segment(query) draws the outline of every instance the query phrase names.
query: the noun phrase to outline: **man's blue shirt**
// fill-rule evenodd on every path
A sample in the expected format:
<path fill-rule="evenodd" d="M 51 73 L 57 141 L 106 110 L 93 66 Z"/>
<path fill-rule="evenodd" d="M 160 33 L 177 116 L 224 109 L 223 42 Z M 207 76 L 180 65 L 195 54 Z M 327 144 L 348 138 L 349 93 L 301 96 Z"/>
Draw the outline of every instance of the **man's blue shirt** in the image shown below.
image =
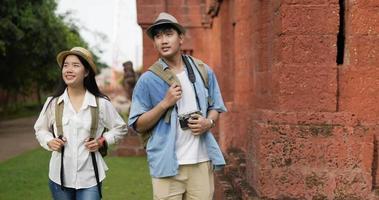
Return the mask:
<path fill-rule="evenodd" d="M 146 149 L 151 176 L 156 178 L 174 176 L 178 174 L 178 163 L 175 151 L 175 146 L 177 127 L 177 117 L 178 117 L 176 108 L 175 106 L 171 114 L 170 122 L 166 123 L 163 116 L 154 127 L 152 131 L 152 135 L 148 141 Z M 129 126 L 133 127 L 139 116 L 152 109 L 160 102 L 163 100 L 169 87 L 167 83 L 151 71 L 146 71 L 139 79 L 133 92 L 131 109 L 128 122 Z M 196 94 L 198 97 L 201 111 L 205 117 L 209 109 L 210 110 L 215 110 L 219 112 L 226 112 L 226 110 L 214 72 L 205 64 L 208 74 L 208 81 L 209 89 L 206 88 L 198 71 L 194 65 L 192 67 L 196 77 L 195 88 L 196 86 Z M 208 155 L 215 169 L 220 168 L 225 165 L 225 161 L 221 151 L 214 137 L 210 131 L 209 131 L 199 136 L 205 141 Z M 160 59 L 158 62 L 162 65 L 165 70 L 169 66 Z"/>

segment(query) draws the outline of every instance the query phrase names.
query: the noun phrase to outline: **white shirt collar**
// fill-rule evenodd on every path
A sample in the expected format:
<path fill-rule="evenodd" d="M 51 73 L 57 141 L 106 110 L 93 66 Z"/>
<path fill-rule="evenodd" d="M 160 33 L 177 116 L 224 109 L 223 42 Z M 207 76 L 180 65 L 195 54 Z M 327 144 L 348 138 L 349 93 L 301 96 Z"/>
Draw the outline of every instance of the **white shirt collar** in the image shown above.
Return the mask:
<path fill-rule="evenodd" d="M 84 109 L 88 107 L 88 106 L 97 107 L 96 101 L 96 97 L 90 92 L 87 89 L 85 95 L 84 100 L 82 105 L 82 109 Z M 67 88 L 66 88 L 64 92 L 58 99 L 58 103 L 61 103 L 63 101 L 66 103 L 68 103 L 70 100 L 68 95 Z"/>
<path fill-rule="evenodd" d="M 84 99 L 83 106 L 88 106 L 97 107 L 96 101 L 96 97 L 90 92 L 87 89 L 86 92 Z"/>

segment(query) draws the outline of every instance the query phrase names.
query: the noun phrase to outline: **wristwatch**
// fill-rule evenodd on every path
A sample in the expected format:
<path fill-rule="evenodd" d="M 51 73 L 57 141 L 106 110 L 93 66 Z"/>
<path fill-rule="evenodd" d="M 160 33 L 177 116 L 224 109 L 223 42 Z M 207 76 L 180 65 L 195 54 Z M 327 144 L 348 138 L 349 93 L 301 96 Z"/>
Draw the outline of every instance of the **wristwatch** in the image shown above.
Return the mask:
<path fill-rule="evenodd" d="M 211 128 L 215 127 L 215 125 L 216 125 L 214 120 L 212 119 L 210 119 L 211 124 Z"/>

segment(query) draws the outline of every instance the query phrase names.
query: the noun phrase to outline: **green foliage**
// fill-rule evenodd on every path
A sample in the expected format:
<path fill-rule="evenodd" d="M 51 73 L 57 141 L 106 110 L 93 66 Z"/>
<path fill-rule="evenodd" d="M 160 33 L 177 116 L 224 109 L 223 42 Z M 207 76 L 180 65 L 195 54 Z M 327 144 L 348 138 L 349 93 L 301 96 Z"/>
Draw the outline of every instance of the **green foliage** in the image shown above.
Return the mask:
<path fill-rule="evenodd" d="M 55 0 L 35 0 L 31 1 L 9 0 L 2 0 L 0 7 L 0 88 L 12 95 L 26 95 L 32 91 L 37 92 L 52 90 L 56 83 L 60 74 L 56 58 L 58 52 L 69 49 L 75 46 L 82 46 L 87 48 L 87 44 L 80 35 L 78 29 L 75 25 L 64 22 L 65 16 L 57 16 L 55 12 L 57 4 Z"/>
<path fill-rule="evenodd" d="M 50 152 L 40 149 L 31 151 L 4 162 L 0 162 L 0 199 L 5 200 L 11 200 L 28 199 L 33 200 L 50 199 L 50 192 L 48 186 L 48 165 L 50 156 Z M 106 157 L 106 162 L 109 168 L 106 179 L 103 184 L 103 191 L 104 199 L 120 200 L 129 199 L 147 200 L 152 199 L 152 189 L 150 176 L 149 176 L 145 157 L 110 157 Z"/>
<path fill-rule="evenodd" d="M 41 107 L 38 102 L 33 102 L 26 102 L 14 103 L 6 108 L 0 109 L 0 121 L 3 120 L 17 119 L 18 118 L 33 116 L 38 116 L 39 112 L 41 111 Z"/>

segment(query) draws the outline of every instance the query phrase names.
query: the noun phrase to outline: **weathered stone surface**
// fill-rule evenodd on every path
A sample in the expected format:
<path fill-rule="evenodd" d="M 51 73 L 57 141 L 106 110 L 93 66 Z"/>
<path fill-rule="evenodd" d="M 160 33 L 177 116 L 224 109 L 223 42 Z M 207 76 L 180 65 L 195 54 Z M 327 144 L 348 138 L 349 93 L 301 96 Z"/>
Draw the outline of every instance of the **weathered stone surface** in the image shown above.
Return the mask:
<path fill-rule="evenodd" d="M 187 0 L 150 1 L 144 0 L 137 3 L 139 14 L 138 21 L 145 27 L 151 22 L 158 11 L 167 11 L 173 13 L 188 29 L 184 49 L 192 51 L 193 55 L 199 57 L 209 64 L 216 74 L 229 112 L 221 115 L 214 133 L 229 163 L 223 172 L 217 175 L 216 199 L 327 200 L 370 200 L 379 199 L 372 189 L 379 186 L 379 151 L 379 105 L 378 76 L 379 56 L 379 0 L 353 0 L 343 1 L 345 8 L 345 16 L 340 16 L 341 0 Z M 345 23 L 344 63 L 337 65 L 337 35 L 340 30 L 340 21 Z M 147 68 L 156 58 L 151 43 L 144 35 L 144 62 Z"/>

